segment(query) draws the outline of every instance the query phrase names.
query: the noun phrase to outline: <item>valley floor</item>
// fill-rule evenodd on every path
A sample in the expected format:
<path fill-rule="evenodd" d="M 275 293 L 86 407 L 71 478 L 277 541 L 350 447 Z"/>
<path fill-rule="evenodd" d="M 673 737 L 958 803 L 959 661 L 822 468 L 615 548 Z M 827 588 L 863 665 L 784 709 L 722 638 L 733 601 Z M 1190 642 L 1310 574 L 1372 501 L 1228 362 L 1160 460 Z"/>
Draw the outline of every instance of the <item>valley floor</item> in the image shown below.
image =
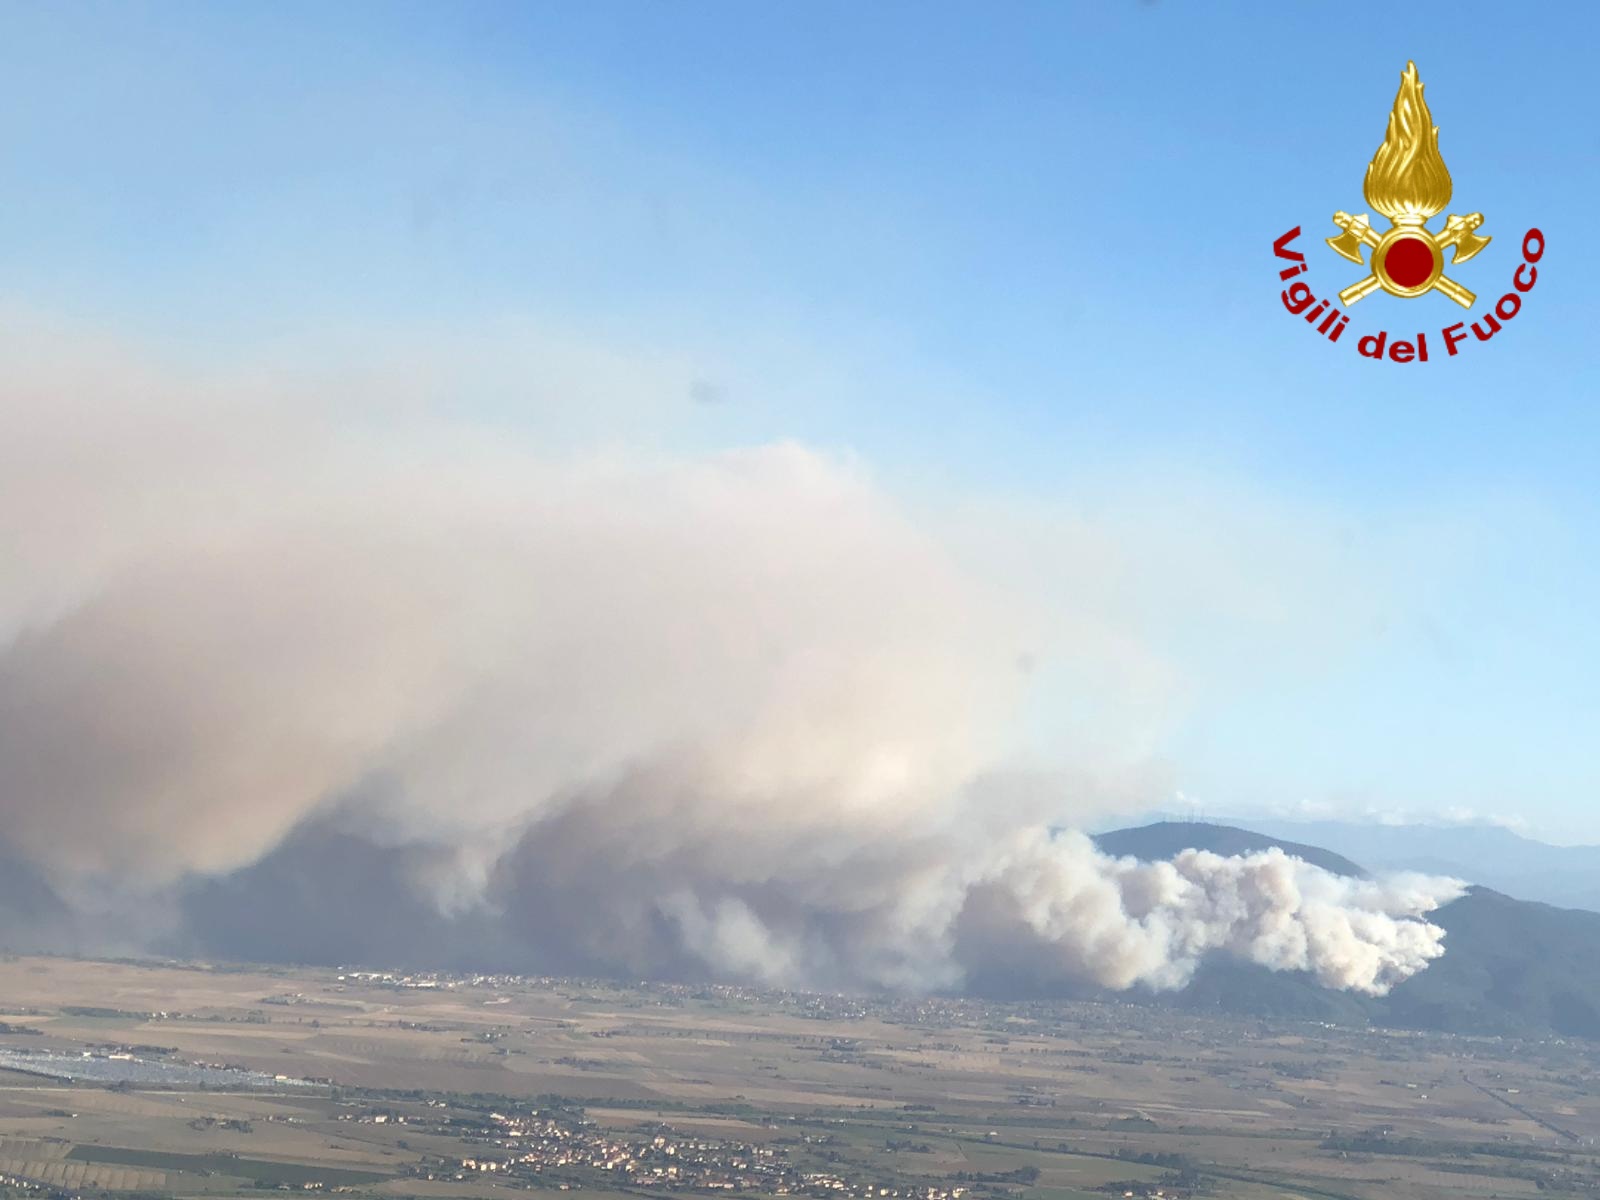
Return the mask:
<path fill-rule="evenodd" d="M 1198 1016 L 1137 1005 L 869 999 L 739 989 L 492 977 L 458 978 L 366 972 L 98 962 L 39 957 L 0 961 L 0 1060 L 13 1070 L 0 1070 L 0 1190 L 77 1195 L 260 1196 L 266 1189 L 382 1196 L 499 1196 L 518 1189 L 580 1190 L 593 1197 L 712 1193 L 1044 1200 L 1118 1196 L 1367 1199 L 1600 1194 L 1600 1047 L 1582 1041 L 1468 1038 Z"/>

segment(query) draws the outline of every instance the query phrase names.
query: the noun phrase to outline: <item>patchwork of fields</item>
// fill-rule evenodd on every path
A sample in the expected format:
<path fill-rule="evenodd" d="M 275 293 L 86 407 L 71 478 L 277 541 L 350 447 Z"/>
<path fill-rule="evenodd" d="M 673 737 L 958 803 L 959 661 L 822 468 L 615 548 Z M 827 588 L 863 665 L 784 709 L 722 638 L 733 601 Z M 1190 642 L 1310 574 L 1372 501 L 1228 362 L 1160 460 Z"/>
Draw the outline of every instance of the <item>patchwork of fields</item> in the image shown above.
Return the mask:
<path fill-rule="evenodd" d="M 491 1196 L 529 1187 L 582 1188 L 592 1197 L 717 1189 L 759 1194 L 1018 1196 L 1019 1200 L 1083 1200 L 1126 1195 L 1369 1200 L 1576 1195 L 1600 1193 L 1600 1061 L 1589 1043 L 1460 1038 L 1200 1017 L 1134 1005 L 869 1000 L 733 989 L 497 978 L 454 980 L 349 973 L 19 958 L 0 963 L 0 1045 L 15 1052 L 93 1055 L 104 1067 L 155 1062 L 282 1075 L 314 1085 L 194 1088 L 64 1080 L 0 1071 L 0 1180 L 41 1192 L 208 1197 L 310 1189 L 362 1195 Z M 538 1112 L 546 1126 L 539 1155 L 505 1122 Z"/>

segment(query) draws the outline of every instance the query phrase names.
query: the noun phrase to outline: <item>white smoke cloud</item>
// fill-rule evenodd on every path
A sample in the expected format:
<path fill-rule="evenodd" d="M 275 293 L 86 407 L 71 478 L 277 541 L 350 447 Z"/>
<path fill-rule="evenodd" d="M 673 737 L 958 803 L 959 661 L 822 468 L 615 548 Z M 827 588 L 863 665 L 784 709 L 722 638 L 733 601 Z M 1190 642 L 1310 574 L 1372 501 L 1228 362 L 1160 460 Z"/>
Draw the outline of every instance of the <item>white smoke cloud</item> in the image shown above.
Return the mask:
<path fill-rule="evenodd" d="M 12 347 L 0 401 L 0 820 L 12 851 L 82 905 L 111 894 L 169 897 L 198 879 L 252 871 L 324 821 L 340 822 L 444 922 L 487 922 L 500 955 L 553 956 L 605 969 L 709 972 L 774 982 L 925 988 L 958 986 L 976 971 L 1006 970 L 1115 987 L 1179 987 L 1211 951 L 1378 994 L 1440 954 L 1441 931 L 1419 918 L 1455 893 L 1449 881 L 1346 881 L 1276 854 L 1143 865 L 1106 859 L 1078 834 L 1048 835 L 1045 819 L 1152 798 L 1125 761 L 1077 762 L 1065 792 L 1000 776 L 1039 654 L 1083 669 L 1103 710 L 1160 711 L 1171 672 L 1137 635 L 1094 604 L 1062 609 L 1075 581 L 1103 596 L 1102 558 L 1073 554 L 1110 536 L 1062 529 L 1049 571 L 1067 583 L 1048 605 L 1017 580 L 975 569 L 949 532 L 911 518 L 857 462 L 787 443 L 705 455 L 571 454 L 553 458 L 457 423 L 314 395 L 285 398 L 260 385 L 182 377 L 40 339 Z"/>
<path fill-rule="evenodd" d="M 1310 972 L 1324 986 L 1381 995 L 1443 953 L 1443 930 L 1418 918 L 1461 894 L 1463 886 L 1454 881 L 1415 876 L 1378 881 L 1340 877 L 1275 849 L 1232 857 L 1188 849 L 1169 862 L 1144 863 L 1104 856 L 1079 834 L 1050 838 L 1037 831 L 1024 831 L 997 855 L 982 884 L 1010 924 L 1027 930 L 1027 953 L 1058 962 L 1065 973 L 1085 970 L 1094 981 L 1118 989 L 1138 983 L 1163 991 L 1187 984 L 1204 955 L 1217 951 L 1276 970 Z"/>
<path fill-rule="evenodd" d="M 1379 996 L 1444 952 L 1442 929 L 1420 918 L 1462 893 L 1456 881 L 1417 876 L 1375 880 L 1339 877 L 1275 849 L 1237 857 L 1188 850 L 1169 862 L 1141 862 L 1102 854 L 1084 834 L 1023 823 L 981 835 L 961 809 L 890 839 L 864 839 L 856 828 L 823 827 L 766 841 L 721 824 L 721 792 L 701 785 L 654 811 L 634 799 L 696 777 L 690 766 L 677 764 L 671 778 L 637 778 L 603 797 L 592 796 L 528 830 L 488 894 L 512 927 L 534 922 L 571 931 L 578 962 L 620 964 L 637 974 L 672 966 L 659 952 L 690 956 L 710 973 L 782 985 L 869 986 L 916 991 L 956 988 L 977 979 L 1011 984 L 1181 989 L 1208 954 L 1219 953 L 1275 970 L 1308 972 L 1324 985 Z M 625 814 L 627 835 L 618 837 L 617 818 Z"/>

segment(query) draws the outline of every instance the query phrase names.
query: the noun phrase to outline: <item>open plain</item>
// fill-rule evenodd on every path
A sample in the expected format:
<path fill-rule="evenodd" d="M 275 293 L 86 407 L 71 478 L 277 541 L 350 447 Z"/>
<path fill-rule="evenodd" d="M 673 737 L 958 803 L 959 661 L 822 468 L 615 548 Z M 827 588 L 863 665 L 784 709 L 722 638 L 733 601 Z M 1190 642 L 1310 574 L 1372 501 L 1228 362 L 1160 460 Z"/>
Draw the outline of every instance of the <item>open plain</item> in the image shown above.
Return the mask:
<path fill-rule="evenodd" d="M 1589 1194 L 1600 1189 L 1596 1047 L 1584 1042 L 1502 1040 L 1197 1016 L 1151 1005 L 845 997 L 723 987 L 130 962 L 21 957 L 0 962 L 0 1051 L 15 1069 L 0 1072 L 0 1172 L 9 1187 L 38 1193 L 197 1196 L 260 1195 L 263 1189 L 463 1197 L 542 1187 L 610 1196 L 733 1191 L 755 1195 L 1016 1196 L 1023 1200 L 1081 1200 L 1108 1195 L 1360 1198 Z M 211 1069 L 201 1087 L 149 1076 L 158 1066 Z M 67 1078 L 85 1061 L 97 1067 L 95 1079 Z"/>

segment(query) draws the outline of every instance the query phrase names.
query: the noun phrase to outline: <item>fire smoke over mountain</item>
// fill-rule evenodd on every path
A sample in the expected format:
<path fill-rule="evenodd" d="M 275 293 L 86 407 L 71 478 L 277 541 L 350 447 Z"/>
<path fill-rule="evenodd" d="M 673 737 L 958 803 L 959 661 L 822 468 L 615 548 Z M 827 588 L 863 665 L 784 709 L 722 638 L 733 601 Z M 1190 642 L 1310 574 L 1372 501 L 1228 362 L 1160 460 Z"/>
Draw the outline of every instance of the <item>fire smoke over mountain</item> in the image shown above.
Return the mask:
<path fill-rule="evenodd" d="M 1213 951 L 1377 994 L 1442 953 L 1441 931 L 1421 918 L 1458 891 L 1450 880 L 1345 881 L 1275 852 L 1231 859 L 1196 853 L 1154 866 L 1107 858 L 1079 833 L 1049 834 L 1046 821 L 1150 798 L 1104 763 L 1039 778 L 1004 773 L 1010 728 L 1029 682 L 1018 658 L 1044 644 L 1107 675 L 1159 674 L 1132 638 L 1078 614 L 1067 636 L 1024 588 L 973 570 L 938 532 L 912 522 L 857 466 L 791 444 L 676 458 L 598 455 L 550 460 L 423 415 L 372 423 L 358 405 L 292 404 L 248 385 L 222 389 L 164 379 L 120 360 L 99 366 L 17 348 L 0 402 L 0 814 L 11 880 L 46 881 L 61 911 L 0 909 L 2 940 L 309 959 L 404 958 L 409 961 L 739 978 L 786 984 L 931 989 L 1002 975 L 1115 987 L 1176 988 Z"/>

